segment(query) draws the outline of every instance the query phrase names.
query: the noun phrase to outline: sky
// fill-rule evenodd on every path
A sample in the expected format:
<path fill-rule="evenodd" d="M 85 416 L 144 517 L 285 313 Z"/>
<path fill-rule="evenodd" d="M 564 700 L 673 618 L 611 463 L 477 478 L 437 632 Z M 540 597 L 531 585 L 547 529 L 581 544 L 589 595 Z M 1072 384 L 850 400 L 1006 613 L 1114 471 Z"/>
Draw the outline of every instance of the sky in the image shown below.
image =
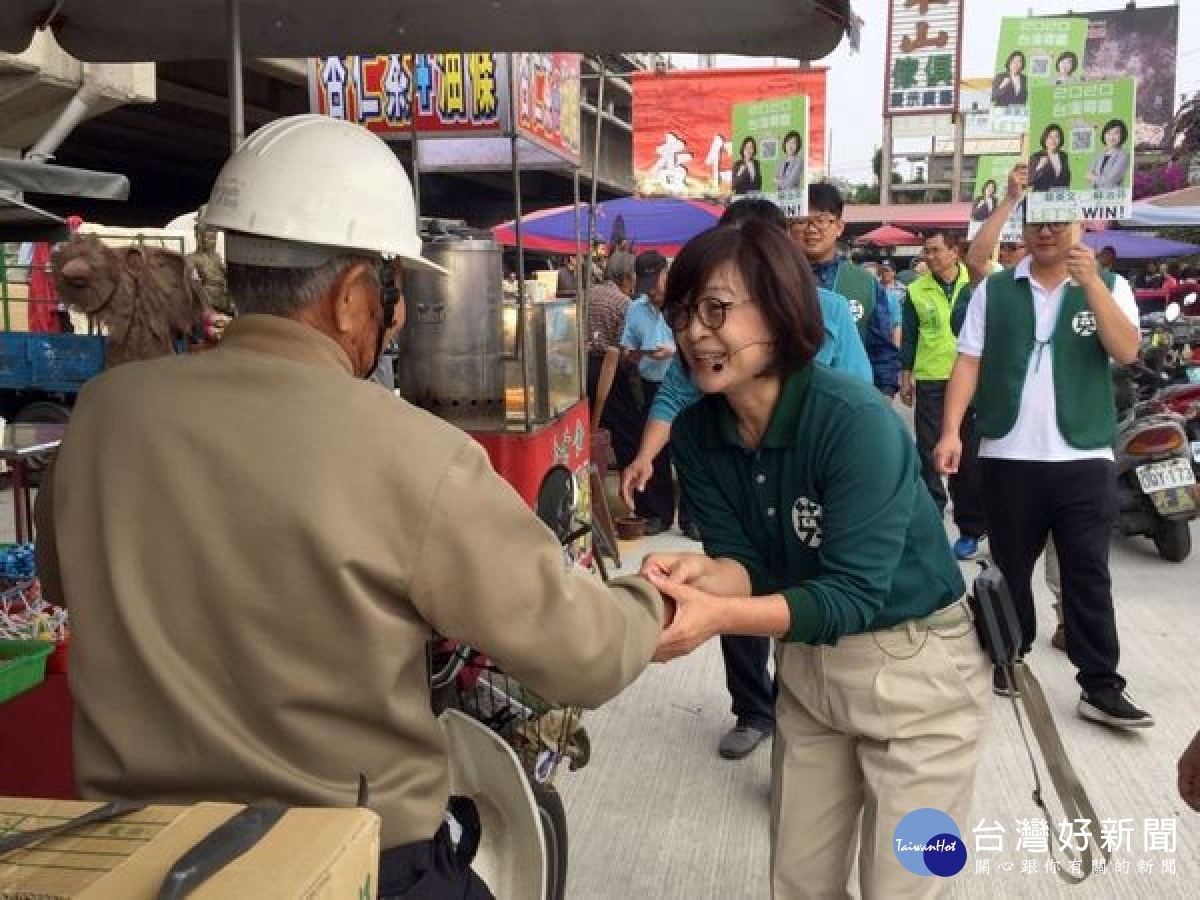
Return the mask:
<path fill-rule="evenodd" d="M 846 41 L 831 55 L 817 63 L 829 66 L 827 126 L 832 145 L 829 174 L 858 184 L 873 180 L 871 164 L 875 149 L 881 142 L 888 0 L 851 0 L 853 10 L 865 21 L 860 53 L 852 53 Z M 962 77 L 986 77 L 992 73 L 1001 19 L 1006 15 L 1079 13 L 1122 8 L 1125 0 L 966 0 L 964 8 Z M 1180 16 L 1176 95 L 1200 91 L 1200 0 L 1179 0 Z M 768 60 L 723 55 L 716 63 L 722 67 L 761 65 Z M 1138 7 L 1173 5 L 1161 0 L 1138 0 Z M 676 62 L 686 66 L 696 57 L 676 54 Z"/>

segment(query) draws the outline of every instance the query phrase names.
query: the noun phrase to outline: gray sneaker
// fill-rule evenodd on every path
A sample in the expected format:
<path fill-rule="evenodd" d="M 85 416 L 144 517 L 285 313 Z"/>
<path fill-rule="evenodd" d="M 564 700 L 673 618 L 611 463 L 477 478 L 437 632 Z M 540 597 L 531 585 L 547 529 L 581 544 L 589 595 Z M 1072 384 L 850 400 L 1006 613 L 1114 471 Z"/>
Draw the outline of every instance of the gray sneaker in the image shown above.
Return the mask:
<path fill-rule="evenodd" d="M 726 759 L 740 759 L 749 755 L 770 733 L 751 726 L 743 726 L 739 725 L 730 730 L 719 742 L 718 751 L 720 756 Z"/>

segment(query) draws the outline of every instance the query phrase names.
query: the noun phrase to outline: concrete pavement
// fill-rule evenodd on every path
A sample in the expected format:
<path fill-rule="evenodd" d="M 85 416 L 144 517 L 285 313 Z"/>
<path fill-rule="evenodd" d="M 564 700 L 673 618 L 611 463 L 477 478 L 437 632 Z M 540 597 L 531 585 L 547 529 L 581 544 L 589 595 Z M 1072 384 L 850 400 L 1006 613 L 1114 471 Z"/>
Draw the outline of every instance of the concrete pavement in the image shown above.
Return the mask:
<path fill-rule="evenodd" d="M 1017 849 L 1017 819 L 1043 818 L 1031 799 L 1032 776 L 1010 703 L 995 697 L 991 733 L 980 766 L 971 821 L 960 824 L 970 855 L 966 869 L 950 882 L 954 898 L 1180 898 L 1200 896 L 1200 818 L 1177 798 L 1175 760 L 1200 725 L 1200 642 L 1200 553 L 1179 565 L 1160 561 L 1148 540 L 1115 540 L 1112 565 L 1122 647 L 1122 669 L 1134 699 L 1153 713 L 1159 724 L 1144 733 L 1126 734 L 1083 722 L 1074 711 L 1079 694 L 1068 659 L 1049 645 L 1054 618 L 1045 584 L 1036 584 L 1041 630 L 1030 662 L 1043 685 L 1070 757 L 1101 819 L 1123 820 L 1133 830 L 1114 857 L 1115 868 L 1073 888 L 1044 868 L 1049 854 Z M 714 640 L 687 658 L 651 668 L 615 702 L 585 717 L 595 754 L 587 769 L 559 777 L 571 829 L 571 866 L 568 896 L 573 900 L 767 898 L 769 749 L 764 745 L 745 761 L 729 762 L 716 757 L 716 741 L 731 724 L 719 648 Z M 697 546 L 674 532 L 622 546 L 624 571 L 635 571 L 643 554 L 657 550 L 694 550 Z M 1062 804 L 1051 796 L 1050 841 L 1056 840 Z M 972 834 L 978 824 L 993 829 L 997 821 L 1006 831 Z M 976 568 L 963 564 L 969 582 Z M 993 850 L 998 835 L 1004 849 Z"/>

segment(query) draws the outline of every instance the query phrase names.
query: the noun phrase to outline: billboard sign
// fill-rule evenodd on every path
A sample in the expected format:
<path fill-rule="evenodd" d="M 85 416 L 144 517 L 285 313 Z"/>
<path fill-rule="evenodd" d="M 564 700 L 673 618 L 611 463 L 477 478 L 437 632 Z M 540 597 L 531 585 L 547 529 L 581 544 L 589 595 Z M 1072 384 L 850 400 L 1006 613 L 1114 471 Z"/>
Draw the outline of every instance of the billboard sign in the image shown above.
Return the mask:
<path fill-rule="evenodd" d="M 884 116 L 942 113 L 953 113 L 957 111 L 961 48 L 961 36 L 964 0 L 889 0 L 887 51 L 885 71 Z"/>
<path fill-rule="evenodd" d="M 1163 144 L 1175 112 L 1180 4 L 1166 6 L 1129 6 L 1108 11 L 1086 13 L 1089 24 L 1084 61 L 1084 70 L 1089 78 L 1134 77 L 1137 81 L 1137 120 L 1134 131 L 1135 145 L 1159 147 Z"/>
<path fill-rule="evenodd" d="M 826 69 L 817 67 L 798 69 L 755 69 L 633 72 L 633 175 L 639 195 L 722 199 L 732 193 L 733 169 L 737 154 L 732 132 L 735 105 L 801 97 L 807 98 L 806 127 L 801 130 L 811 181 L 825 166 Z"/>
<path fill-rule="evenodd" d="M 310 110 L 361 125 L 385 138 L 410 139 L 416 114 L 416 131 L 420 137 L 497 136 L 510 133 L 514 126 L 522 137 L 577 165 L 580 152 L 580 54 L 558 53 L 444 53 L 321 57 L 309 61 Z M 509 74 L 510 58 L 516 81 L 513 86 L 516 102 L 515 124 L 509 110 Z"/>

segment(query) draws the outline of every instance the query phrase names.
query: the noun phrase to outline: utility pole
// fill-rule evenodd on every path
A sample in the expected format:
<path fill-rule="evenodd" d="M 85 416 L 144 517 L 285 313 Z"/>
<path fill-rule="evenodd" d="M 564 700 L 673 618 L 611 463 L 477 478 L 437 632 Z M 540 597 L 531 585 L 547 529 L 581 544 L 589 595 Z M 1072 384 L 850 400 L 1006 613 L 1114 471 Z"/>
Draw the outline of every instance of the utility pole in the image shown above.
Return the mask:
<path fill-rule="evenodd" d="M 892 152 L 893 147 L 892 118 L 888 116 L 883 119 L 883 125 L 881 155 L 881 163 L 879 176 L 880 184 L 880 204 L 884 206 L 891 204 L 891 174 L 893 161 Z"/>

